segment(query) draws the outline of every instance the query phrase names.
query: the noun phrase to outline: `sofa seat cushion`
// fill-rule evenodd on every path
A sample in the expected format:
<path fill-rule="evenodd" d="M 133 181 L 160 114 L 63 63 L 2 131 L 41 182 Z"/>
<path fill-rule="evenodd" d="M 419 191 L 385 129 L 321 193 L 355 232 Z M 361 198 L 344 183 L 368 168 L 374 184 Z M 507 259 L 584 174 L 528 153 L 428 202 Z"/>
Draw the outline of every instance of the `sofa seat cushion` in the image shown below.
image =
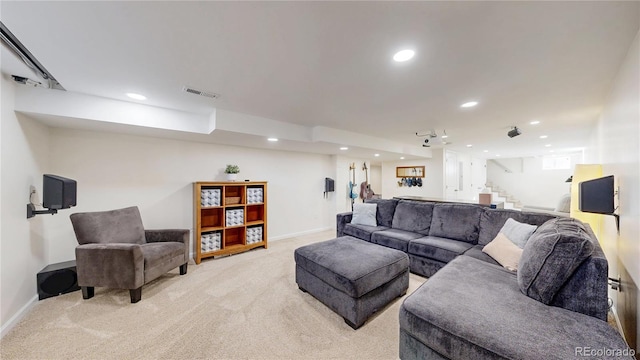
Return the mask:
<path fill-rule="evenodd" d="M 446 263 L 473 247 L 473 245 L 465 242 L 432 236 L 428 236 L 412 240 L 409 242 L 408 253 L 414 255 L 441 261 Z"/>
<path fill-rule="evenodd" d="M 418 201 L 402 200 L 398 202 L 395 210 L 392 223 L 392 228 L 422 234 L 422 236 L 429 235 L 430 228 L 432 220 L 432 216 L 434 205 L 433 203 Z"/>
<path fill-rule="evenodd" d="M 371 241 L 371 235 L 375 232 L 389 229 L 388 227 L 382 226 L 371 226 L 355 224 L 348 223 L 345 226 L 343 231 L 344 235 L 352 236 L 362 240 Z"/>
<path fill-rule="evenodd" d="M 473 244 L 477 244 L 480 222 L 480 217 L 484 208 L 477 205 L 455 204 L 449 204 L 439 203 L 434 206 L 433 213 L 429 235 L 431 236 L 447 238 L 467 242 Z"/>
<path fill-rule="evenodd" d="M 402 252 L 372 244 L 365 241 L 348 236 L 303 246 L 295 250 L 294 255 L 296 264 L 319 279 L 353 298 L 359 298 L 364 295 L 406 272 L 409 266 L 408 256 Z"/>
<path fill-rule="evenodd" d="M 407 231 L 392 228 L 385 230 L 376 232 L 372 234 L 371 238 L 371 242 L 380 245 L 388 247 L 406 252 L 408 251 L 408 246 L 410 241 L 417 238 L 423 237 L 424 235 L 418 233 Z"/>
<path fill-rule="evenodd" d="M 480 218 L 480 226 L 478 244 L 485 245 L 492 241 L 500 231 L 508 219 L 511 218 L 521 223 L 539 226 L 549 220 L 555 218 L 555 216 L 541 213 L 533 213 L 508 209 L 495 209 L 485 208 Z"/>
<path fill-rule="evenodd" d="M 484 252 L 482 250 L 484 246 L 482 245 L 476 245 L 466 251 L 463 255 L 472 257 L 483 261 L 497 266 L 501 265 L 490 256 Z"/>
<path fill-rule="evenodd" d="M 520 291 L 514 274 L 502 268 L 468 256 L 459 256 L 435 274 L 419 288 L 406 298 L 401 307 L 399 316 L 401 329 L 442 356 L 449 359 L 541 359 L 567 359 L 576 357 L 576 348 L 587 347 L 594 349 L 627 349 L 627 345 L 615 329 L 606 322 L 586 315 L 547 305 L 523 295 Z"/>

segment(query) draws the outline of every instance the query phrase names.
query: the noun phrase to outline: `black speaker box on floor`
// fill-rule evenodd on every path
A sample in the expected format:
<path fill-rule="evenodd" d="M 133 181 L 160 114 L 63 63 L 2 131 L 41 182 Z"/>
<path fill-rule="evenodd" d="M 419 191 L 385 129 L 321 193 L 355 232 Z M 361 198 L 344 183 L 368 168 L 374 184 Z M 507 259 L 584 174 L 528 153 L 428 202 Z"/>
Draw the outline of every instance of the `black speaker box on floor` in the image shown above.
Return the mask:
<path fill-rule="evenodd" d="M 76 261 L 73 260 L 65 262 L 49 265 L 40 271 L 37 275 L 37 289 L 40 300 L 75 291 L 80 290 L 80 288 L 77 283 Z"/>

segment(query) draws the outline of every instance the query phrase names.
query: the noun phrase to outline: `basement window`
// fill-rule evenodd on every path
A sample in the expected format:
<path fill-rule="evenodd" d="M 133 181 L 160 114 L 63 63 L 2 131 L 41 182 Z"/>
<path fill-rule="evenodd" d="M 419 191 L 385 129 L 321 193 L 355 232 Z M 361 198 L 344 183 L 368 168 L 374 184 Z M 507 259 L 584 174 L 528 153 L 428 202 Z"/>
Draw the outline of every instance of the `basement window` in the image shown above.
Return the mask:
<path fill-rule="evenodd" d="M 571 158 L 568 156 L 547 156 L 543 158 L 543 170 L 557 170 L 570 169 L 571 163 Z"/>

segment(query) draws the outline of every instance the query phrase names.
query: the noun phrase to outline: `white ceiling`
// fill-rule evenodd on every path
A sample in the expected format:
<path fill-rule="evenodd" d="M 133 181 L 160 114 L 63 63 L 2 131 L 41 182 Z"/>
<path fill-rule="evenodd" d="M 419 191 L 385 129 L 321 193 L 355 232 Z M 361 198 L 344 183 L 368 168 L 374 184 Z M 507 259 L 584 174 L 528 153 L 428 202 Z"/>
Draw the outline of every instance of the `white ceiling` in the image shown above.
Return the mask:
<path fill-rule="evenodd" d="M 217 109 L 308 127 L 332 128 L 420 148 L 423 138 L 415 136 L 435 129 L 439 136 L 445 129 L 452 144 L 446 147 L 487 158 L 529 156 L 570 151 L 585 147 L 622 61 L 640 26 L 640 2 L 178 2 L 63 2 L 1 1 L 0 19 L 69 92 L 130 101 L 124 94 L 131 91 L 148 96 L 144 104 L 206 115 Z M 275 134 L 286 141 L 265 145 L 255 134 L 218 132 L 210 141 L 339 154 L 337 147 L 345 141 L 287 144 L 286 134 Z M 23 72 L 3 45 L 2 70 L 6 75 Z M 405 63 L 394 63 L 391 58 L 396 51 L 407 47 L 416 50 L 416 57 Z M 184 85 L 222 95 L 215 100 L 181 92 Z M 58 117 L 49 124 L 86 128 L 94 126 L 75 119 L 67 121 Z M 512 125 L 521 127 L 523 134 L 512 139 L 505 135 Z M 476 108 L 461 109 L 459 105 L 472 99 L 480 102 Z M 368 155 L 378 148 L 373 144 L 359 148 Z M 384 154 L 397 159 L 398 152 L 391 151 Z M 528 125 L 531 120 L 540 120 L 539 126 Z M 149 135 L 157 136 L 157 129 L 149 129 Z"/>

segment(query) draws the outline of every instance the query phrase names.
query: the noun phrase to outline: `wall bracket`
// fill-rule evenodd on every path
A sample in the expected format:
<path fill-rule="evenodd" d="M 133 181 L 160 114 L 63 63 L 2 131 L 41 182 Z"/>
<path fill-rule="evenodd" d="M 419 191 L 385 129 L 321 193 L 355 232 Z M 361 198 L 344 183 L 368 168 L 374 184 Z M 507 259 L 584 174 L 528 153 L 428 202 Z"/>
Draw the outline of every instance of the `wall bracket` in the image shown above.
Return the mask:
<path fill-rule="evenodd" d="M 57 209 L 37 210 L 35 209 L 35 205 L 30 203 L 28 204 L 27 205 L 27 218 L 31 218 L 37 216 L 35 215 L 48 214 L 52 214 L 52 215 L 57 213 Z"/>

